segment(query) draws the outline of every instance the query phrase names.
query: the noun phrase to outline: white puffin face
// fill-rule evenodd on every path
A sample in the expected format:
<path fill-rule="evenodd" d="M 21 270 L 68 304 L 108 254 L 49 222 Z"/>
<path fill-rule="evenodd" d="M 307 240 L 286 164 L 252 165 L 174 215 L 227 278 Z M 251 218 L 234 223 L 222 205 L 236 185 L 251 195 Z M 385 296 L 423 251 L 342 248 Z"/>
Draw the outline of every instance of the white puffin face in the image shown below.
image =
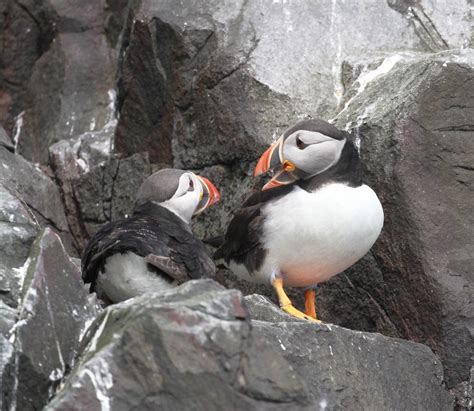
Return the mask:
<path fill-rule="evenodd" d="M 261 189 L 265 190 L 290 184 L 298 180 L 305 180 L 327 170 L 339 161 L 347 139 L 346 134 L 327 122 L 315 119 L 301 121 L 290 128 L 261 155 L 254 171 L 254 177 L 274 169 L 275 175 Z"/>
<path fill-rule="evenodd" d="M 190 172 L 185 172 L 180 176 L 177 189 L 173 196 L 168 200 L 160 204 L 166 207 L 175 213 L 185 221 L 189 223 L 192 217 L 196 211 L 203 196 L 203 187 L 196 175 Z"/>
<path fill-rule="evenodd" d="M 176 191 L 170 199 L 161 203 L 162 206 L 166 207 L 183 219 L 185 222 L 189 223 L 192 217 L 200 213 L 206 208 L 220 200 L 220 194 L 213 184 L 206 177 L 198 176 L 191 172 L 184 172 L 179 178 Z"/>
<path fill-rule="evenodd" d="M 282 146 L 282 157 L 293 165 L 298 169 L 310 176 L 318 174 L 328 169 L 338 161 L 341 155 L 346 139 L 339 140 L 315 131 L 299 130 L 293 133 L 286 138 Z"/>

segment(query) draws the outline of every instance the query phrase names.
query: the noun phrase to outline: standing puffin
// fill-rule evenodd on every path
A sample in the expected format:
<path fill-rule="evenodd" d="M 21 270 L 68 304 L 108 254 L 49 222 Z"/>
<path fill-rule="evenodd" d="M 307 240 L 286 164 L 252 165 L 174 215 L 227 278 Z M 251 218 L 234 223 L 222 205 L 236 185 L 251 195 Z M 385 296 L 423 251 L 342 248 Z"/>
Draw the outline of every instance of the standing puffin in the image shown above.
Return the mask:
<path fill-rule="evenodd" d="M 282 309 L 295 317 L 317 322 L 314 286 L 327 280 L 351 266 L 368 252 L 381 232 L 384 217 L 381 203 L 372 189 L 363 183 L 358 152 L 346 134 L 325 121 L 315 119 L 302 121 L 290 128 L 263 153 L 256 166 L 254 177 L 273 169 L 275 174 L 262 190 L 250 196 L 236 213 L 228 228 L 224 242 L 214 255 L 215 260 L 222 260 L 238 276 L 249 281 L 271 284 L 275 289 Z M 295 309 L 284 290 L 284 286 L 305 288 L 305 313 Z"/>
<path fill-rule="evenodd" d="M 90 292 L 95 291 L 101 299 L 109 303 L 119 302 L 153 290 L 167 290 L 189 279 L 212 275 L 215 273 L 215 266 L 203 243 L 192 234 L 190 224 L 191 218 L 219 200 L 220 194 L 213 184 L 207 179 L 188 171 L 173 169 L 163 169 L 148 177 L 139 189 L 133 215 L 129 218 L 106 224 L 92 237 L 85 250 L 82 259 L 82 275 L 85 283 L 91 283 Z"/>

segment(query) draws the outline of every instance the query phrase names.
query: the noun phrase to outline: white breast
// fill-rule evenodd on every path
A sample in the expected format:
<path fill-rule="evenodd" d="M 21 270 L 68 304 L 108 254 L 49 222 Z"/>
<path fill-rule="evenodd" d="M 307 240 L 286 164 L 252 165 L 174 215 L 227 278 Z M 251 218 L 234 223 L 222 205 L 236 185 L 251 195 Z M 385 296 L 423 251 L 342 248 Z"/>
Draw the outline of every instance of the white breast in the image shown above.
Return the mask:
<path fill-rule="evenodd" d="M 116 254 L 107 258 L 103 272 L 99 274 L 97 281 L 97 288 L 106 294 L 109 299 L 113 302 L 120 302 L 151 291 L 164 291 L 177 286 L 176 282 L 171 283 L 156 273 L 148 270 L 147 265 L 143 257 L 141 257 L 132 252 L 128 252 L 123 254 Z"/>
<path fill-rule="evenodd" d="M 326 280 L 348 268 L 367 253 L 379 235 L 383 225 L 383 209 L 376 195 L 371 188 L 365 185 L 355 188 L 339 183 L 324 186 L 312 194 L 297 187 L 289 194 L 266 206 L 263 211 L 266 216 L 264 225 L 263 242 L 268 251 L 268 255 L 262 268 L 258 274 L 259 280 L 268 281 L 273 272 L 280 269 L 286 285 L 298 287 L 313 285 Z"/>

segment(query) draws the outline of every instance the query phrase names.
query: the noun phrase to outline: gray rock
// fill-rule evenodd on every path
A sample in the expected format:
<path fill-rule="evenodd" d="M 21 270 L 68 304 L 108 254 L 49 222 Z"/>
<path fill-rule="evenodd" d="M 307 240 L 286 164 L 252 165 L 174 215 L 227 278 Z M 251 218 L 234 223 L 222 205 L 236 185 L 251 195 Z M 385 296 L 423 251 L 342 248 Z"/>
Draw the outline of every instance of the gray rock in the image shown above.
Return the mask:
<path fill-rule="evenodd" d="M 244 297 L 245 305 L 251 319 L 254 320 L 270 322 L 274 323 L 281 322 L 299 322 L 300 320 L 295 317 L 289 315 L 282 310 L 268 298 L 260 294 L 252 294 Z"/>
<path fill-rule="evenodd" d="M 187 282 L 171 292 L 163 294 L 150 294 L 109 307 L 91 328 L 86 338 L 88 342 L 75 367 L 62 388 L 46 409 L 51 410 L 69 409 L 73 410 L 105 408 L 121 410 L 136 408 L 146 409 L 205 409 L 209 410 L 228 409 L 308 409 L 308 394 L 303 383 L 275 347 L 260 339 L 254 339 L 239 292 L 225 289 L 210 280 Z"/>
<path fill-rule="evenodd" d="M 23 280 L 23 266 L 29 253 L 30 247 L 36 237 L 39 227 L 35 220 L 33 215 L 24 203 L 23 203 L 0 183 L 0 244 L 2 245 L 0 249 L 0 300 L 2 307 L 2 318 L 4 322 L 1 327 L 1 334 L 5 336 L 17 312 L 7 307 L 16 308 L 18 303 L 18 299 L 20 294 L 21 283 Z"/>
<path fill-rule="evenodd" d="M 350 275 L 342 276 L 323 287 L 321 302 L 327 320 L 339 323 L 338 313 L 344 311 L 344 326 L 359 328 L 362 321 L 352 313 L 360 313 L 357 295 L 365 295 L 365 299 L 371 306 L 372 328 L 385 327 L 392 334 L 427 344 L 439 355 L 445 368 L 446 381 L 449 389 L 469 379 L 474 346 L 472 298 L 474 291 L 472 274 L 474 243 L 474 219 L 470 205 L 474 202 L 472 164 L 474 152 L 474 106 L 471 99 L 474 94 L 474 56 L 471 50 L 420 56 L 390 56 L 373 71 L 363 71 L 354 84 L 351 96 L 337 119 L 338 125 L 352 130 L 355 141 L 359 145 L 368 181 L 381 198 L 386 215 L 383 233 L 373 249 L 373 256 L 351 271 Z"/>
<path fill-rule="evenodd" d="M 6 187 L 28 205 L 32 210 L 40 222 L 50 224 L 59 231 L 67 231 L 68 227 L 59 191 L 57 187 L 49 177 L 37 167 L 25 160 L 22 156 L 13 154 L 4 148 L 0 146 L 0 183 Z"/>
<path fill-rule="evenodd" d="M 411 8 L 411 2 L 332 2 L 294 2 L 238 1 L 230 3 L 219 0 L 205 1 L 195 0 L 187 2 L 187 7 L 177 7 L 172 0 L 159 1 L 142 0 L 133 13 L 133 20 L 124 43 L 119 97 L 120 117 L 117 133 L 117 151 L 128 155 L 140 151 L 145 146 L 149 147 L 151 162 L 171 162 L 171 149 L 175 166 L 192 168 L 254 160 L 270 140 L 298 117 L 307 115 L 328 117 L 342 98 L 341 65 L 347 59 L 363 60 L 372 55 L 400 50 L 424 52 L 465 46 L 469 41 L 469 1 L 458 0 L 455 6 L 421 1 Z M 450 20 L 444 17 L 449 9 Z"/>
<path fill-rule="evenodd" d="M 100 226 L 111 220 L 122 218 L 132 211 L 136 193 L 141 183 L 152 173 L 147 153 L 138 153 L 130 157 L 121 159 L 112 154 L 115 122 L 113 122 L 100 131 L 85 133 L 73 139 L 60 141 L 50 147 L 50 159 L 57 180 L 62 190 L 69 226 L 78 250 L 83 250 L 89 239 L 97 230 Z"/>
<path fill-rule="evenodd" d="M 150 294 L 108 307 L 90 328 L 84 339 L 83 351 L 70 374 L 46 410 L 107 408 L 112 409 L 218 409 L 352 409 L 356 410 L 389 409 L 395 410 L 418 409 L 453 410 L 452 396 L 443 388 L 443 372 L 439 361 L 428 348 L 420 344 L 385 337 L 381 335 L 357 332 L 326 324 L 316 325 L 289 317 L 259 295 L 248 296 L 243 303 L 240 292 L 225 289 L 209 279 L 187 282 L 173 291 L 161 294 Z M 244 306 L 248 308 L 252 320 L 250 326 Z"/>
<path fill-rule="evenodd" d="M 4 187 L 0 183 L 0 305 L 0 386 L 4 386 L 3 375 L 5 366 L 9 363 L 13 350 L 13 346 L 9 340 L 11 330 L 17 319 L 17 310 L 25 269 L 25 265 L 30 247 L 36 236 L 39 228 L 32 214 L 24 204 Z M 3 401 L 0 396 L 0 407 Z"/>
<path fill-rule="evenodd" d="M 88 132 L 71 139 L 66 140 L 62 140 L 52 145 L 49 149 L 50 162 L 54 172 L 57 181 L 61 189 L 63 199 L 69 227 L 77 249 L 82 250 L 85 246 L 86 241 L 89 237 L 86 230 L 81 208 L 90 208 L 92 204 L 82 204 L 78 199 L 76 192 L 77 181 L 93 169 L 99 167 L 102 169 L 109 167 L 112 154 L 113 144 L 113 137 L 115 129 L 115 121 L 113 121 L 101 130 L 94 132 Z M 105 179 L 101 178 L 97 183 L 103 186 Z M 104 193 L 101 193 L 100 199 L 104 200 Z M 114 173 L 117 167 L 113 167 Z"/>
<path fill-rule="evenodd" d="M 470 376 L 468 380 L 462 382 L 450 391 L 456 396 L 458 409 L 463 410 L 472 410 L 474 403 L 474 366 L 472 366 L 470 372 Z"/>
<path fill-rule="evenodd" d="M 3 372 L 5 368 L 10 361 L 13 353 L 13 346 L 11 342 L 6 338 L 2 335 L 0 335 L 0 383 L 3 388 Z M 4 405 L 3 404 L 3 398 L 0 397 L 0 406 Z"/>
<path fill-rule="evenodd" d="M 0 122 L 5 128 L 13 140 L 17 135 L 15 127 L 16 120 L 21 123 L 21 113 L 28 102 L 28 97 L 26 91 L 28 81 L 31 76 L 35 62 L 49 47 L 54 37 L 55 27 L 54 15 L 48 2 L 25 0 L 19 2 L 15 0 L 5 0 L 0 3 L 0 43 L 6 45 L 0 49 L 0 60 L 3 64 L 0 79 L 1 98 L 0 107 Z"/>
<path fill-rule="evenodd" d="M 96 314 L 94 307 L 89 306 L 86 292 L 83 287 L 80 272 L 77 267 L 69 258 L 58 236 L 47 227 L 32 245 L 23 286 L 18 320 L 13 331 L 14 351 L 3 375 L 3 383 L 2 387 L 4 406 L 8 409 L 20 409 L 24 410 L 39 409 L 47 400 L 53 389 L 71 366 L 81 337 L 90 322 Z"/>
<path fill-rule="evenodd" d="M 197 174 L 202 175 L 210 179 L 217 187 L 221 195 L 221 202 L 210 208 L 193 220 L 193 231 L 198 237 L 203 238 L 211 237 L 220 235 L 224 233 L 233 216 L 233 212 L 239 208 L 242 203 L 249 195 L 253 187 L 257 185 L 259 180 L 253 178 L 253 165 L 246 163 L 242 163 L 229 166 L 218 165 L 195 170 Z"/>
<path fill-rule="evenodd" d="M 10 151 L 14 151 L 14 147 L 9 137 L 3 127 L 0 126 L 0 146 L 2 146 L 6 148 Z"/>
<path fill-rule="evenodd" d="M 453 397 L 443 388 L 443 370 L 440 361 L 427 346 L 402 340 L 389 338 L 376 334 L 357 332 L 328 324 L 314 325 L 301 320 L 296 320 L 283 313 L 277 315 L 271 303 L 257 295 L 245 297 L 246 306 L 252 314 L 252 333 L 254 338 L 267 340 L 280 348 L 283 355 L 307 385 L 314 404 L 320 409 L 337 410 L 341 409 L 362 410 L 379 410 L 383 409 L 396 410 L 453 410 Z"/>
<path fill-rule="evenodd" d="M 32 32 L 25 40 L 25 58 L 28 68 L 22 70 L 21 94 L 12 91 L 14 114 L 10 121 L 13 125 L 9 130 L 14 137 L 18 152 L 31 161 L 46 164 L 48 160 L 48 148 L 52 143 L 89 131 L 100 130 L 115 117 L 115 76 L 118 54 L 109 42 L 104 30 L 105 21 L 109 14 L 106 10 L 106 1 L 95 1 L 87 0 L 79 5 L 72 1 L 50 1 L 47 6 L 39 2 L 27 2 L 22 7 L 26 13 L 34 16 L 40 13 L 40 19 L 32 21 L 40 24 L 43 20 L 48 23 L 46 34 Z M 39 51 L 32 48 L 40 43 Z"/>

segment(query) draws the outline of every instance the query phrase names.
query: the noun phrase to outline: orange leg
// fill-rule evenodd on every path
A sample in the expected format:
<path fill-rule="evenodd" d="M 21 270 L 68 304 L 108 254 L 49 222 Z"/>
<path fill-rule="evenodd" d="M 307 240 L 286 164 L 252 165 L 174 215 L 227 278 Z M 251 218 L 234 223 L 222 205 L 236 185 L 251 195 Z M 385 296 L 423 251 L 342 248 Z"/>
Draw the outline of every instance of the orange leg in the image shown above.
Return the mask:
<path fill-rule="evenodd" d="M 305 314 L 294 307 L 291 301 L 286 294 L 283 287 L 283 281 L 281 278 L 277 278 L 271 283 L 277 294 L 280 306 L 284 311 L 293 316 L 300 319 L 304 319 L 313 322 L 319 323 L 320 321 Z"/>
<path fill-rule="evenodd" d="M 316 293 L 314 289 L 309 289 L 305 291 L 305 313 L 312 318 L 317 320 L 316 303 Z"/>

